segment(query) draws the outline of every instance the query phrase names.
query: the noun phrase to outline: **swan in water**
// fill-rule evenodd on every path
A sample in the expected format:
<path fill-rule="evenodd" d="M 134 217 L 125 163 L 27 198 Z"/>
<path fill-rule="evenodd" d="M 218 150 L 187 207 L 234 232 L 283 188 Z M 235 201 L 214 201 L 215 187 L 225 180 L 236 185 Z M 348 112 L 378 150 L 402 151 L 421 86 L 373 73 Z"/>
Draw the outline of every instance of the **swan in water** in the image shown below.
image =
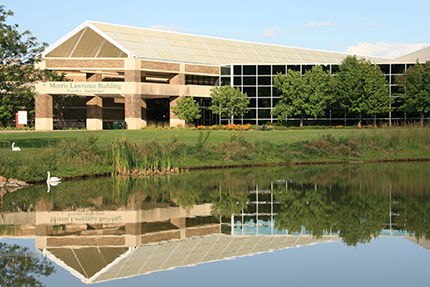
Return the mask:
<path fill-rule="evenodd" d="M 19 147 L 15 147 L 15 142 L 13 142 L 12 145 L 12 151 L 20 151 L 21 149 Z"/>
<path fill-rule="evenodd" d="M 50 186 L 56 186 L 60 183 L 62 182 L 57 181 L 59 182 L 47 182 L 47 191 L 49 194 L 50 190 Z"/>
<path fill-rule="evenodd" d="M 56 177 L 52 177 L 51 178 L 50 173 L 51 172 L 47 171 L 48 176 L 47 181 L 48 184 L 53 185 L 57 185 L 61 180 L 61 178 Z"/>

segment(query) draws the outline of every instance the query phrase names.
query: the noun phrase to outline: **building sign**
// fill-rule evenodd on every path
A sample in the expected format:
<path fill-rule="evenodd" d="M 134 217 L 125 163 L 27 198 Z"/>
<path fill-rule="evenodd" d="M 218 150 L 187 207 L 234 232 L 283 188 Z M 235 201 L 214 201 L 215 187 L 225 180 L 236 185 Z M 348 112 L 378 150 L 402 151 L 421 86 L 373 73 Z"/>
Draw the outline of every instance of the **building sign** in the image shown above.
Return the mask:
<path fill-rule="evenodd" d="M 49 224 L 60 224 L 81 223 L 121 223 L 123 219 L 122 216 L 117 213 L 104 212 L 98 211 L 93 211 L 89 212 L 55 212 L 49 213 Z"/>
<path fill-rule="evenodd" d="M 49 94 L 122 94 L 127 93 L 130 88 L 130 83 L 118 82 L 41 82 L 36 84 L 36 90 L 38 93 Z"/>
<path fill-rule="evenodd" d="M 18 120 L 17 120 L 19 125 L 27 125 L 27 111 L 18 111 Z"/>

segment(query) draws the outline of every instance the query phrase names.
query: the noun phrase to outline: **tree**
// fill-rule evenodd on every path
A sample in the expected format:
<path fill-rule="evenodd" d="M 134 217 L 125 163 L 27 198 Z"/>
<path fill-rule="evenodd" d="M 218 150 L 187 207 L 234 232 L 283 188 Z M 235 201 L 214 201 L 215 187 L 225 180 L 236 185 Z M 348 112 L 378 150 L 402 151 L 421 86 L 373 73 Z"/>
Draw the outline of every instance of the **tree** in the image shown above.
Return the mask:
<path fill-rule="evenodd" d="M 273 115 L 277 116 L 279 120 L 284 120 L 288 115 L 300 117 L 300 127 L 304 126 L 303 125 L 304 116 L 323 116 L 325 112 L 324 111 L 329 98 L 329 86 L 330 76 L 328 72 L 324 72 L 321 66 L 317 66 L 306 72 L 304 77 L 302 77 L 300 72 L 289 70 L 286 75 L 278 74 L 274 79 L 274 86 L 281 94 L 281 99 L 272 112 Z"/>
<path fill-rule="evenodd" d="M 11 11 L 6 11 L 4 6 L 0 4 L 0 103 L 0 122 L 4 125 L 9 121 L 14 118 L 16 112 L 25 108 L 30 114 L 34 114 L 34 90 L 33 86 L 28 84 L 40 80 L 55 80 L 60 81 L 65 79 L 65 74 L 60 74 L 50 71 L 37 69 L 34 65 L 38 60 L 38 56 L 44 49 L 48 45 L 45 43 L 39 44 L 29 31 L 19 32 L 17 24 L 10 25 L 6 23 L 7 18 L 15 14 Z"/>
<path fill-rule="evenodd" d="M 212 105 L 210 108 L 213 112 L 221 117 L 227 117 L 229 125 L 232 121 L 234 116 L 242 116 L 249 111 L 248 107 L 250 102 L 248 98 L 246 93 L 242 93 L 238 88 L 234 88 L 229 85 L 226 86 L 222 86 L 220 87 L 216 86 L 211 89 Z"/>
<path fill-rule="evenodd" d="M 55 273 L 54 265 L 50 262 L 45 257 L 32 255 L 29 248 L 5 243 L 0 243 L 0 251 L 2 255 L 0 258 L 0 267 L 2 271 L 2 276 L 0 276 L 0 286 L 44 286 L 40 279 L 40 276 L 48 277 L 53 273 Z"/>
<path fill-rule="evenodd" d="M 351 112 L 357 115 L 358 122 L 358 126 L 361 126 L 363 114 L 374 116 L 383 113 L 388 112 L 389 108 L 389 91 L 386 79 L 379 67 L 364 59 L 358 59 L 355 55 L 346 57 L 339 66 L 339 71 L 335 78 L 335 85 L 336 99 L 345 112 Z"/>
<path fill-rule="evenodd" d="M 400 108 L 402 110 L 406 112 L 420 112 L 420 123 L 422 127 L 424 123 L 424 114 L 430 112 L 430 61 L 428 61 L 424 64 L 419 64 L 417 61 L 417 64 L 407 69 L 403 75 L 398 75 L 396 78 L 396 82 L 399 87 L 400 85 L 401 92 L 403 92 L 402 97 L 403 103 Z"/>
<path fill-rule="evenodd" d="M 180 119 L 185 120 L 186 124 L 200 118 L 201 116 L 198 103 L 196 102 L 192 96 L 190 97 L 186 97 L 184 96 L 177 101 L 177 106 L 172 108 L 173 113 L 179 117 Z"/>

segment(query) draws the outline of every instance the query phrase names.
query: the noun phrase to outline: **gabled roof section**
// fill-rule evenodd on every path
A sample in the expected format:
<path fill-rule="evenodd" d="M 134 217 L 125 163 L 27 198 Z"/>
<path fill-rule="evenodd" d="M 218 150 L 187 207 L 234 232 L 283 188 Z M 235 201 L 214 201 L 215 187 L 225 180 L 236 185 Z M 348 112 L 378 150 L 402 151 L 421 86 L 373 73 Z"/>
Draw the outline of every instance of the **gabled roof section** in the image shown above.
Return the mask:
<path fill-rule="evenodd" d="M 425 63 L 426 61 L 430 61 L 430 46 L 426 47 L 424 47 L 424 48 L 406 55 L 400 57 L 393 60 L 393 62 L 398 63 L 415 63 L 418 61 L 421 63 Z"/>
<path fill-rule="evenodd" d="M 81 25 L 45 51 L 42 55 L 46 57 L 132 57 L 149 60 L 181 62 L 189 63 L 218 65 L 239 64 L 339 64 L 348 54 L 335 52 L 282 46 L 233 40 L 165 31 L 88 21 Z M 374 63 L 389 63 L 392 59 L 377 57 L 362 56 Z"/>
<path fill-rule="evenodd" d="M 133 57 L 134 55 L 128 50 L 119 44 L 97 28 L 88 21 L 87 21 L 82 24 L 45 50 L 42 54 L 42 57 L 78 58 L 120 58 Z"/>

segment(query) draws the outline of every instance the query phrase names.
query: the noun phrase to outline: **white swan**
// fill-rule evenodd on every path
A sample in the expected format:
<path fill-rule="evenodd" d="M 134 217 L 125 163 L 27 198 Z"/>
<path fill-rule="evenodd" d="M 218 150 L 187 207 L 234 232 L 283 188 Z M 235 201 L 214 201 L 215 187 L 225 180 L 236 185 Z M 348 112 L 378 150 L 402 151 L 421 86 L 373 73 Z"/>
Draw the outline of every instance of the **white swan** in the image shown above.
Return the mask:
<path fill-rule="evenodd" d="M 57 184 L 61 181 L 61 178 L 56 177 L 52 177 L 51 178 L 50 173 L 51 172 L 47 171 L 48 176 L 47 180 L 47 184 L 48 183 L 51 185 L 57 185 L 54 183 L 58 183 Z"/>
<path fill-rule="evenodd" d="M 20 151 L 21 149 L 19 147 L 15 147 L 15 142 L 13 142 L 12 145 L 12 151 Z"/>
<path fill-rule="evenodd" d="M 60 181 L 56 182 L 48 182 L 47 180 L 47 191 L 49 194 L 50 190 L 50 186 L 56 186 L 61 183 Z"/>

